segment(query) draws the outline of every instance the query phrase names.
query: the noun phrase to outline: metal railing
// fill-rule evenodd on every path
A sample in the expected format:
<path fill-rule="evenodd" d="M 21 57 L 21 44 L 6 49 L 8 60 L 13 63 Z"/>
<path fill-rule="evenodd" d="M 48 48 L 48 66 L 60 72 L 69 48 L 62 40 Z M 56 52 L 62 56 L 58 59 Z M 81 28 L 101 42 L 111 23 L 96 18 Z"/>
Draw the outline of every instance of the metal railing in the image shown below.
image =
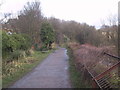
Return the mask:
<path fill-rule="evenodd" d="M 116 68 L 120 66 L 120 61 L 118 61 L 118 62 L 105 71 L 98 75 L 94 77 L 93 76 L 92 82 L 93 80 L 92 84 L 93 82 L 92 86 L 93 84 L 93 88 L 97 88 L 98 87 L 103 90 L 106 89 L 114 88 L 114 86 L 113 88 L 114 84 L 110 82 L 109 81 L 108 79 L 112 78 L 112 75 L 110 74 L 111 72 L 112 71 Z M 120 57 L 109 54 L 105 52 L 104 53 L 104 54 L 109 56 L 120 60 Z M 90 75 L 91 75 L 91 74 L 90 73 Z"/>
<path fill-rule="evenodd" d="M 115 70 L 116 68 L 120 66 L 120 61 L 118 61 L 118 62 L 105 71 L 101 73 L 96 76 L 93 75 L 88 69 L 85 65 L 83 65 L 85 70 L 84 77 L 85 78 L 84 81 L 87 77 L 87 81 L 91 81 L 89 82 L 92 86 L 92 88 L 100 88 L 101 90 L 108 89 L 108 90 L 112 88 L 114 88 L 114 84 L 110 82 L 109 78 L 110 79 L 113 78 L 111 72 Z M 104 53 L 104 55 L 108 55 L 109 56 L 117 59 L 120 60 L 120 57 L 115 56 L 107 53 Z"/>

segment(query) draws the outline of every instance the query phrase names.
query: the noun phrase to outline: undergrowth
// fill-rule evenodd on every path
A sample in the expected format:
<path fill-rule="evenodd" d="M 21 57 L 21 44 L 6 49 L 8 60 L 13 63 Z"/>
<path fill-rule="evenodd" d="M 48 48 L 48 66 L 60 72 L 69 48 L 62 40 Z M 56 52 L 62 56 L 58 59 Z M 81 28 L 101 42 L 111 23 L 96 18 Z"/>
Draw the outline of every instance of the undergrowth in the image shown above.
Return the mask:
<path fill-rule="evenodd" d="M 72 86 L 72 88 L 90 88 L 91 86 L 86 83 L 88 82 L 84 81 L 83 82 L 83 77 L 81 72 L 79 72 L 77 68 L 75 66 L 74 57 L 71 49 L 67 47 L 69 58 L 69 63 L 70 67 L 69 65 L 70 78 Z"/>

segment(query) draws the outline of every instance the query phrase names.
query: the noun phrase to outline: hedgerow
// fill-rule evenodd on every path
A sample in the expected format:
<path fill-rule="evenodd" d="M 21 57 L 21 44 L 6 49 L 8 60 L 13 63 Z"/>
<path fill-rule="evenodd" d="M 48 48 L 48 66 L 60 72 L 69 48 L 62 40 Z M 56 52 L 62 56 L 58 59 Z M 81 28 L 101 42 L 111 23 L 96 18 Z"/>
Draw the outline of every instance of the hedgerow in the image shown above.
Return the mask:
<path fill-rule="evenodd" d="M 5 58 L 11 54 L 12 56 L 12 52 L 13 54 L 16 50 L 20 51 L 18 50 L 24 50 L 24 51 L 28 50 L 31 46 L 31 41 L 30 37 L 24 34 L 8 34 L 7 32 L 3 31 L 2 32 L 2 57 Z"/>

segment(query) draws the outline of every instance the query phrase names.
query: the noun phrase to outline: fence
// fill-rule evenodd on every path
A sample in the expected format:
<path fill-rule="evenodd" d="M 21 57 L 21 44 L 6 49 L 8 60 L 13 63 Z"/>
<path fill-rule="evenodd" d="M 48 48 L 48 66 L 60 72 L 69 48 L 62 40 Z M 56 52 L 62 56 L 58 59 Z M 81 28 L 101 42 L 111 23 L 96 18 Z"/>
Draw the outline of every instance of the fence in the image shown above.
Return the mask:
<path fill-rule="evenodd" d="M 118 68 L 120 65 L 120 60 L 119 62 L 120 58 L 120 57 L 115 56 L 107 53 L 104 53 L 104 55 L 107 55 L 113 58 L 119 59 L 118 60 L 118 62 L 105 71 L 96 76 L 93 76 L 91 72 L 86 68 L 88 67 L 82 66 L 84 67 L 84 71 L 83 76 L 84 74 L 84 80 L 87 80 L 92 86 L 92 88 L 100 88 L 102 90 L 106 89 L 105 90 L 107 89 L 108 90 L 112 88 L 118 88 L 119 87 L 118 83 L 118 79 L 120 79 L 120 77 L 118 75 Z"/>

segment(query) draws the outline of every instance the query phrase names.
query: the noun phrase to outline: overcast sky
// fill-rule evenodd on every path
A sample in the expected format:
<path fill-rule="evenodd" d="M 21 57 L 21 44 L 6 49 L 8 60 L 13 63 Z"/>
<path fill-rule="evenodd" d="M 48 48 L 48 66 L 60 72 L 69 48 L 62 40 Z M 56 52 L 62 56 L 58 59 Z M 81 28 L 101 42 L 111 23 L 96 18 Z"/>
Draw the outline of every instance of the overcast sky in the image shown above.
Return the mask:
<path fill-rule="evenodd" d="M 43 15 L 47 17 L 51 17 L 52 16 L 60 19 L 67 20 L 74 20 L 81 23 L 85 23 L 84 22 L 90 25 L 96 26 L 97 28 L 100 27 L 104 20 L 111 15 L 117 15 L 118 11 L 118 1 L 120 0 L 40 0 L 41 3 L 41 7 Z M 18 11 L 22 10 L 24 5 L 29 1 L 34 1 L 32 0 L 0 0 L 0 3 L 3 3 L 0 8 L 0 17 L 1 17 L 3 13 L 7 13 L 8 12 L 16 14 Z"/>

